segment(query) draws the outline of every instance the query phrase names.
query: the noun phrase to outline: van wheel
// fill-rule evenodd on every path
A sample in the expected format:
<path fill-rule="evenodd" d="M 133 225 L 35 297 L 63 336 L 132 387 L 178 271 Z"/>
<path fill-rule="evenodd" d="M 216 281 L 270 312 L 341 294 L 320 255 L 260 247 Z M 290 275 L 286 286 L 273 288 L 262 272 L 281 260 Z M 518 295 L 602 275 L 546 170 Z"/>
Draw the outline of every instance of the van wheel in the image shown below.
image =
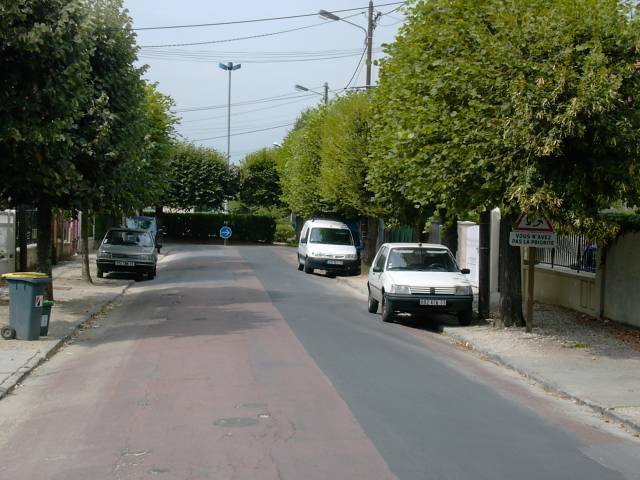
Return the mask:
<path fill-rule="evenodd" d="M 309 260 L 305 259 L 304 266 L 304 272 L 308 274 L 312 274 L 314 271 L 315 270 L 308 265 L 308 261 Z"/>
<path fill-rule="evenodd" d="M 297 261 L 298 261 L 297 268 L 298 271 L 302 271 L 304 267 L 304 266 L 300 261 L 300 257 L 298 254 Z"/>

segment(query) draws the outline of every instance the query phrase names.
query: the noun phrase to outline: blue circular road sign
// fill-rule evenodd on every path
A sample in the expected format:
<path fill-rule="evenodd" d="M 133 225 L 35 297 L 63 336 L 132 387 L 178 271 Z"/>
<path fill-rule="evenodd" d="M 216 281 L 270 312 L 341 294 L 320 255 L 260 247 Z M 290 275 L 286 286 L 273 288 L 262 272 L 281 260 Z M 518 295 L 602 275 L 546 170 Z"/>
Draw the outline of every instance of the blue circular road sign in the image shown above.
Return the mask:
<path fill-rule="evenodd" d="M 223 226 L 222 228 L 221 226 L 219 233 L 221 238 L 226 239 L 230 238 L 232 235 L 232 229 L 228 226 Z"/>

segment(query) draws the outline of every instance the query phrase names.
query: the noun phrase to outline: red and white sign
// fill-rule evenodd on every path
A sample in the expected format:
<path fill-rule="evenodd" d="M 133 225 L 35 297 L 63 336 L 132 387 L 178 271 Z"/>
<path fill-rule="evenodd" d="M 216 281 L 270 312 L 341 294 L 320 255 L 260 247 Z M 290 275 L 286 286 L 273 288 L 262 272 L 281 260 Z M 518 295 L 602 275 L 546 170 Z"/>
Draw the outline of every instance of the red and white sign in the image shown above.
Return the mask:
<path fill-rule="evenodd" d="M 41 307 L 43 306 L 44 296 L 42 295 L 36 295 L 34 299 L 34 307 Z"/>
<path fill-rule="evenodd" d="M 522 214 L 519 218 L 514 228 L 510 233 L 509 244 L 512 246 L 528 247 L 547 248 L 555 248 L 557 245 L 557 236 L 551 224 L 547 218 L 543 216 L 530 216 Z"/>
<path fill-rule="evenodd" d="M 532 232 L 542 232 L 553 233 L 554 229 L 551 223 L 546 217 L 542 216 L 538 216 L 528 215 L 522 214 L 519 218 L 513 230 L 515 231 Z"/>

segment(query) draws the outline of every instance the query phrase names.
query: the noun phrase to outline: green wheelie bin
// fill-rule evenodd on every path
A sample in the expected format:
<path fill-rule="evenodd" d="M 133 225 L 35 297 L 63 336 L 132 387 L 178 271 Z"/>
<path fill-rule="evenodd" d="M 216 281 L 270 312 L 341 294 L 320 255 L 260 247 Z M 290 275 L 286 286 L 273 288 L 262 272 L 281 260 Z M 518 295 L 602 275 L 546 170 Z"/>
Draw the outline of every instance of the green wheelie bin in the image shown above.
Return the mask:
<path fill-rule="evenodd" d="M 47 274 L 32 272 L 17 272 L 3 275 L 9 284 L 10 302 L 10 324 L 1 328 L 0 332 L 1 336 L 6 339 L 37 340 L 40 335 L 44 303 L 44 293 L 46 285 L 52 283 L 50 278 Z"/>

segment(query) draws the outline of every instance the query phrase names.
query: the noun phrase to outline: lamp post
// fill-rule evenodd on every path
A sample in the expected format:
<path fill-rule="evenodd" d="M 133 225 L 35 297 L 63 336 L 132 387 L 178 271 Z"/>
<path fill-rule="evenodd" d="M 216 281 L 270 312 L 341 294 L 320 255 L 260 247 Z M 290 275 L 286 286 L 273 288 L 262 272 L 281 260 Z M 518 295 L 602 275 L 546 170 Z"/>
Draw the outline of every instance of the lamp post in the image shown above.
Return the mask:
<path fill-rule="evenodd" d="M 324 104 L 327 105 L 328 103 L 328 93 L 329 89 L 328 84 L 329 83 L 325 82 L 323 87 L 324 89 L 324 93 L 317 92 L 301 85 L 297 84 L 293 87 L 297 90 L 311 92 L 323 96 Z"/>
<path fill-rule="evenodd" d="M 319 14 L 322 18 L 335 21 L 341 21 L 363 30 L 366 36 L 367 59 L 366 66 L 366 84 L 367 88 L 371 86 L 371 76 L 372 54 L 372 47 L 373 31 L 380 14 L 379 12 L 374 19 L 373 12 L 373 1 L 370 0 L 368 7 L 368 26 L 366 30 L 361 26 L 340 17 L 331 12 L 324 10 L 320 10 Z"/>
<path fill-rule="evenodd" d="M 228 71 L 228 116 L 227 127 L 227 166 L 230 167 L 230 126 L 231 94 L 231 75 L 232 71 L 237 70 L 241 68 L 241 64 L 235 64 L 232 62 L 228 62 L 227 64 L 219 63 L 219 67 L 224 70 Z"/>

